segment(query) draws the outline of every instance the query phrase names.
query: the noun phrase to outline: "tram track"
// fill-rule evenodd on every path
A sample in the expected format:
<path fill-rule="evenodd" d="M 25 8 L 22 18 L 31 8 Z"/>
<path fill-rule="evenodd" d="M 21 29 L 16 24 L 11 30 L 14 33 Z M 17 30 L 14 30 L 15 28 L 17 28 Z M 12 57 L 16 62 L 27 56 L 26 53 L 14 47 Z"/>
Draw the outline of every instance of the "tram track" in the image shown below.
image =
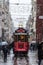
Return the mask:
<path fill-rule="evenodd" d="M 15 57 L 14 60 L 14 65 L 29 65 L 29 59 L 26 57 Z"/>

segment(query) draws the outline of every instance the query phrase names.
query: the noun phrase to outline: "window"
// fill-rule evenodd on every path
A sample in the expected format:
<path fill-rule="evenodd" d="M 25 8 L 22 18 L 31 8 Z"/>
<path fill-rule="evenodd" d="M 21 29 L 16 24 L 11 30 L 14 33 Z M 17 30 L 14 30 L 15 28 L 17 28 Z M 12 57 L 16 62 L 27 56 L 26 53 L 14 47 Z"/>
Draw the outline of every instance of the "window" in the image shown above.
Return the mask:
<path fill-rule="evenodd" d="M 15 42 L 19 41 L 23 42 L 27 42 L 28 40 L 28 39 L 27 35 L 15 35 L 14 38 Z"/>

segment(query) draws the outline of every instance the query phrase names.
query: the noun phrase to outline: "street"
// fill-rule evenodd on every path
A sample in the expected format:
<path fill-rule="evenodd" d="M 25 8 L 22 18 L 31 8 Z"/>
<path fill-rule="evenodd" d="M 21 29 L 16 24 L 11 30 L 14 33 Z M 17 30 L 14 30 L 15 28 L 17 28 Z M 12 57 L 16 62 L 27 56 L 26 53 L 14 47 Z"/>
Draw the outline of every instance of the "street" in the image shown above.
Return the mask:
<path fill-rule="evenodd" d="M 39 61 L 39 65 L 40 65 L 40 60 L 41 62 L 41 63 L 41 65 L 43 65 L 43 61 L 43 60 L 40 59 L 43 59 L 43 6 L 43 0 L 0 0 L 0 65 L 38 65 L 38 63 Z M 25 54 L 24 57 L 22 53 L 23 52 Z M 28 56 L 27 56 L 26 55 L 26 54 L 28 51 Z M 20 53 L 22 55 L 23 57 L 22 57 L 21 58 Z M 7 63 L 6 61 L 7 59 Z M 26 57 L 25 56 L 24 58 L 25 55 Z"/>
<path fill-rule="evenodd" d="M 25 58 L 25 57 L 20 58 L 18 57 L 19 58 L 14 58 L 14 61 L 13 58 L 13 54 L 10 54 L 7 59 L 7 62 L 5 63 L 4 64 L 3 57 L 0 56 L 0 65 L 38 65 L 37 58 L 37 51 L 31 51 L 33 52 L 29 51 L 29 55 L 28 53 L 29 58 Z M 41 65 L 43 65 L 43 62 L 41 62 Z"/>

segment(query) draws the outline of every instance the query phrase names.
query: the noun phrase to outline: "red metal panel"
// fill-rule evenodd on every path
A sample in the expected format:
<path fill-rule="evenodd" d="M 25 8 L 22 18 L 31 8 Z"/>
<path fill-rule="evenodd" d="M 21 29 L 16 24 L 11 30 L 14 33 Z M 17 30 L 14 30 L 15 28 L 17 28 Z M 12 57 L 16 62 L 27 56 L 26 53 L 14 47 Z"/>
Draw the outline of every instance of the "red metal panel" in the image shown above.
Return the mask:
<path fill-rule="evenodd" d="M 20 42 L 15 42 L 14 45 L 14 51 L 27 51 L 28 50 L 27 43 L 28 42 L 22 42 L 18 43 Z M 20 46 L 22 46 L 23 44 L 23 48 L 20 48 Z"/>

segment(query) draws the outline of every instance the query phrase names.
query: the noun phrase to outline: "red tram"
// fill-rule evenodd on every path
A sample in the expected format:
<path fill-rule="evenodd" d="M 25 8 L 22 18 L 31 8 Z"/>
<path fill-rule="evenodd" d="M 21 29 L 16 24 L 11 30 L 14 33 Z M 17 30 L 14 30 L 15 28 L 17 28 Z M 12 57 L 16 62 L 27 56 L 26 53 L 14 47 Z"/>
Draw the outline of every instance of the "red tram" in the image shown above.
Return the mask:
<path fill-rule="evenodd" d="M 24 28 L 19 28 L 15 31 L 14 36 L 14 52 L 16 55 L 19 54 L 23 53 L 23 54 L 27 55 L 28 53 L 29 47 L 28 36 L 29 36 L 27 32 Z"/>

